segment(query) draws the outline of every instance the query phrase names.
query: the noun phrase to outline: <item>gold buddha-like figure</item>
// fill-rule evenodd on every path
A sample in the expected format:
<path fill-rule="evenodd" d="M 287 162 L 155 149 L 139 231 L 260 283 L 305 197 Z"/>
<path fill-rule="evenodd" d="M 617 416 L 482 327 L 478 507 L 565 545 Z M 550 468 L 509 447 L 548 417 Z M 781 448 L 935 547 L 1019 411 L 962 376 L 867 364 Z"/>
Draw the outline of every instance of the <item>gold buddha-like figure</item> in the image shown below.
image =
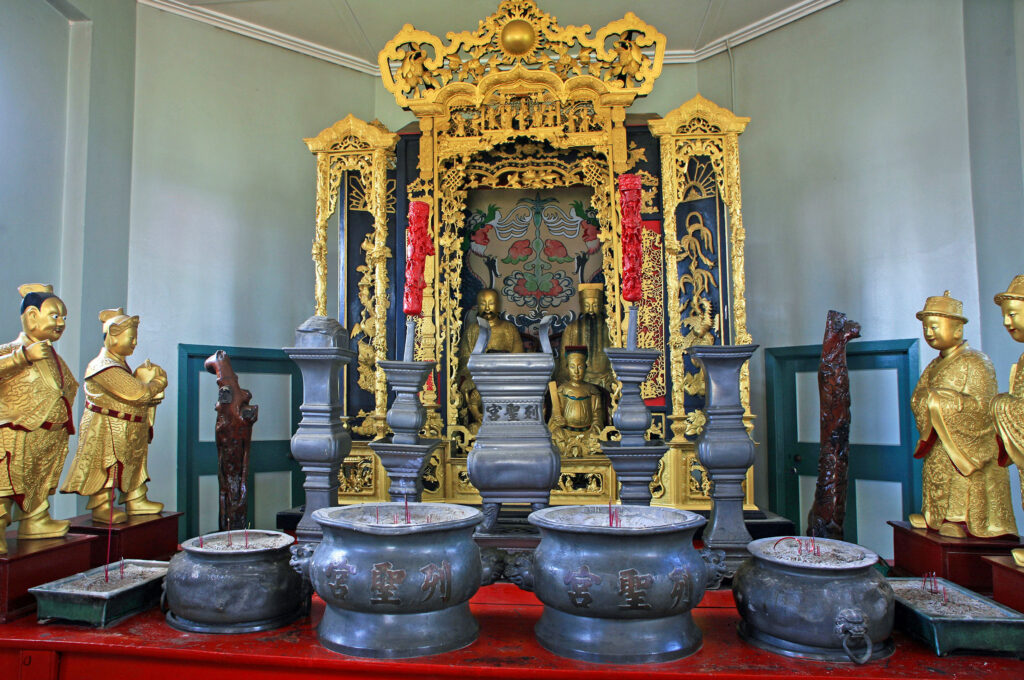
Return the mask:
<path fill-rule="evenodd" d="M 998 436 L 1006 456 L 1000 456 L 1000 465 L 1016 464 L 1023 488 L 1024 488 L 1024 353 L 1017 362 L 1010 370 L 1009 393 L 1000 393 L 992 400 L 992 411 Z M 997 294 L 994 298 L 995 303 L 1001 307 L 1004 327 L 1015 341 L 1024 343 L 1024 275 L 1016 275 L 1005 292 Z M 1024 567 L 1024 549 L 1019 548 L 1012 551 L 1015 562 Z"/>
<path fill-rule="evenodd" d="M 88 507 L 95 522 L 118 523 L 127 521 L 127 516 L 158 514 L 164 505 L 147 499 L 147 457 L 156 405 L 162 400 L 167 381 L 166 371 L 147 360 L 132 373 L 125 359 L 135 351 L 139 317 L 127 315 L 120 308 L 101 311 L 99 316 L 104 332 L 104 348 L 88 365 L 84 376 L 86 400 L 79 430 L 78 447 L 62 492 L 89 496 Z M 121 491 L 119 502 L 125 505 L 124 512 L 113 505 L 115 487 Z"/>
<path fill-rule="evenodd" d="M 605 424 L 605 409 L 602 391 L 599 387 L 584 380 L 587 366 L 587 347 L 571 346 L 563 348 L 563 355 L 566 359 L 568 378 L 562 381 L 551 383 L 550 391 L 552 407 L 548 425 L 554 443 L 565 457 L 578 457 L 600 452 L 599 436 Z"/>
<path fill-rule="evenodd" d="M 604 284 L 581 284 L 579 291 L 579 317 L 568 325 L 562 335 L 561 341 L 562 347 L 586 346 L 587 350 L 587 367 L 583 381 L 596 385 L 609 392 L 615 391 L 616 381 L 611 365 L 604 350 L 610 346 L 610 338 L 604 308 Z M 568 352 L 563 352 L 560 358 L 555 380 L 563 381 L 568 379 Z"/>
<path fill-rule="evenodd" d="M 923 309 L 915 315 L 922 323 L 925 341 L 940 353 L 924 370 L 912 394 L 911 405 L 921 437 L 914 457 L 924 458 L 922 513 L 910 515 L 910 524 L 917 528 L 929 528 L 949 537 L 994 537 L 1017 533 L 1010 505 L 1009 478 L 1006 469 L 999 466 L 996 432 L 990 410 L 997 388 L 994 368 L 986 355 L 970 348 L 963 338 L 963 329 L 967 319 L 962 312 L 962 303 L 946 291 L 943 296 L 929 297 Z"/>
<path fill-rule="evenodd" d="M 49 512 L 49 496 L 55 492 L 68 451 L 68 437 L 74 431 L 71 408 L 79 386 L 70 369 L 51 345 L 62 337 L 66 324 L 67 308 L 49 284 L 24 284 L 17 289 L 22 298 L 21 311 L 22 333 L 13 341 L 0 346 L 0 553 L 8 552 L 4 532 L 13 519 L 15 505 L 20 517 L 18 539 L 35 539 L 59 537 L 68 533 L 69 521 L 52 519 Z"/>
<path fill-rule="evenodd" d="M 488 321 L 491 332 L 486 352 L 524 353 L 522 338 L 516 326 L 500 317 L 502 308 L 500 296 L 496 290 L 487 287 L 478 293 L 476 303 L 477 316 Z M 458 388 L 467 410 L 468 427 L 474 434 L 483 422 L 482 402 L 468 369 L 468 360 L 479 337 L 479 326 L 475 323 L 464 323 L 459 348 Z"/>

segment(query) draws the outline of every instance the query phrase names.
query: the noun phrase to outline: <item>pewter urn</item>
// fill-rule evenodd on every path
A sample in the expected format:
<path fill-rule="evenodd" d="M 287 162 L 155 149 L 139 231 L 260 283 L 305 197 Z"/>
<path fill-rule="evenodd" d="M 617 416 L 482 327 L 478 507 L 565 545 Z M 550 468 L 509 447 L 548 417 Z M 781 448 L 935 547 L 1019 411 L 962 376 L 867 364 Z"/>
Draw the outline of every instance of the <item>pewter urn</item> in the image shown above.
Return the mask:
<path fill-rule="evenodd" d="M 550 492 L 560 474 L 560 456 L 543 419 L 544 397 L 555 366 L 548 334 L 554 316 L 546 316 L 540 324 L 541 353 L 482 353 L 489 340 L 490 326 L 480 318 L 480 335 L 468 366 L 482 401 L 483 420 L 468 458 L 467 469 L 470 481 L 481 494 L 484 514 L 482 529 L 487 531 L 493 528 L 502 503 L 529 503 L 535 510 L 546 506 L 550 499 Z"/>
<path fill-rule="evenodd" d="M 316 633 L 325 648 L 354 656 L 389 659 L 431 655 L 458 649 L 476 641 L 479 627 L 469 610 L 468 601 L 481 585 L 480 552 L 471 535 L 482 518 L 480 510 L 458 505 L 435 503 L 372 503 L 318 510 L 313 514 L 325 534 L 307 566 L 315 590 L 327 605 Z"/>
<path fill-rule="evenodd" d="M 816 538 L 812 546 L 810 539 L 770 537 L 752 541 L 748 547 L 751 557 L 734 573 L 733 586 L 736 606 L 742 619 L 739 629 L 742 638 L 754 645 L 782 655 L 826 661 L 850 661 L 861 663 L 886 657 L 893 653 L 894 595 L 891 587 L 874 565 L 879 561 L 876 554 L 858 545 L 832 539 Z"/>
<path fill-rule="evenodd" d="M 169 610 L 166 616 L 167 623 L 176 629 L 201 633 L 242 633 L 268 630 L 286 625 L 304 612 L 301 577 L 289 566 L 289 549 L 296 539 L 281 532 L 261 530 L 235 530 L 230 532 L 218 532 L 187 540 L 181 544 L 182 550 L 170 559 L 165 582 L 165 598 Z"/>
<path fill-rule="evenodd" d="M 545 610 L 534 631 L 540 644 L 555 654 L 585 661 L 626 664 L 657 663 L 685 657 L 699 650 L 703 636 L 691 617 L 691 609 L 697 605 L 708 587 L 717 587 L 723 572 L 722 555 L 697 551 L 692 544 L 695 531 L 707 522 L 701 515 L 672 508 L 629 505 L 615 506 L 614 512 L 606 506 L 556 506 L 531 513 L 528 521 L 540 529 L 541 539 L 533 558 L 533 587 Z"/>

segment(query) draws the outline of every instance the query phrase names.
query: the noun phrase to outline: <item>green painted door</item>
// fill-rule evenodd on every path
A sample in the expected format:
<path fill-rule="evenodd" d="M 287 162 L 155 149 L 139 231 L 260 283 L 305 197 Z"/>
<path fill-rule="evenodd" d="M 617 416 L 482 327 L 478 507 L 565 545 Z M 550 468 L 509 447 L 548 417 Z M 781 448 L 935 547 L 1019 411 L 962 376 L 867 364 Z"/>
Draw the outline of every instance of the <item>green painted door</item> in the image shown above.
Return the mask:
<path fill-rule="evenodd" d="M 200 497 L 209 499 L 216 484 L 218 461 L 216 445 L 212 438 L 212 413 L 200 414 L 200 403 L 206 403 L 209 411 L 216 402 L 216 382 L 203 379 L 205 359 L 221 348 L 226 351 L 242 387 L 253 392 L 253 403 L 260 406 L 259 421 L 254 425 L 247 481 L 247 514 L 251 522 L 257 515 L 256 510 L 260 500 L 257 490 L 257 476 L 263 473 L 284 473 L 288 478 L 284 495 L 290 497 L 290 508 L 304 502 L 303 477 L 300 467 L 290 454 L 290 436 L 296 429 L 301 416 L 302 385 L 300 371 L 282 350 L 180 344 L 178 368 L 179 421 L 178 442 L 178 508 L 186 514 L 179 534 L 182 539 L 200 534 Z M 249 384 L 259 375 L 280 375 L 288 384 L 284 407 L 288 414 L 268 412 L 259 392 Z M 277 438 L 267 438 L 261 431 L 261 421 L 267 427 L 270 420 L 285 418 L 288 424 L 279 428 Z M 213 392 L 200 398 L 201 382 L 205 383 L 205 390 Z M 210 507 L 203 507 L 204 514 L 209 519 Z M 287 507 L 269 508 L 274 513 Z M 215 522 L 217 511 L 215 506 L 212 510 Z M 208 519 L 204 529 L 210 529 Z"/>
<path fill-rule="evenodd" d="M 918 436 L 910 408 L 910 396 L 918 375 L 918 340 L 907 340 L 853 342 L 848 345 L 847 356 L 851 379 L 851 436 L 845 540 L 856 542 L 863 538 L 867 546 L 886 552 L 877 545 L 889 532 L 885 519 L 904 519 L 919 503 L 921 491 L 921 465 L 912 455 Z M 816 381 L 822 345 L 766 349 L 766 395 L 771 508 L 795 522 L 802 531 L 806 529 L 806 517 L 817 476 L 820 431 Z"/>

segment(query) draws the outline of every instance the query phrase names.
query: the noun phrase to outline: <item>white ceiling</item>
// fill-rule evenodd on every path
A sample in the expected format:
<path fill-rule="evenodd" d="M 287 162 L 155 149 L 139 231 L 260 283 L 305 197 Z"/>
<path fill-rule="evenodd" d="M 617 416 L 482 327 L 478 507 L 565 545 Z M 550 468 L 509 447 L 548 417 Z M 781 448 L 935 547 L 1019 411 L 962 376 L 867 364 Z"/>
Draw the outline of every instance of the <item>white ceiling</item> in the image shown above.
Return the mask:
<path fill-rule="evenodd" d="M 447 33 L 475 29 L 481 19 L 495 12 L 499 3 L 494 0 L 136 0 L 141 3 L 365 72 L 377 72 L 377 52 L 407 23 L 441 36 Z M 540 9 L 554 15 L 562 26 L 589 24 L 594 30 L 632 11 L 667 35 L 666 63 L 687 63 L 699 60 L 746 41 L 833 4 L 841 0 L 600 0 L 537 0 Z"/>

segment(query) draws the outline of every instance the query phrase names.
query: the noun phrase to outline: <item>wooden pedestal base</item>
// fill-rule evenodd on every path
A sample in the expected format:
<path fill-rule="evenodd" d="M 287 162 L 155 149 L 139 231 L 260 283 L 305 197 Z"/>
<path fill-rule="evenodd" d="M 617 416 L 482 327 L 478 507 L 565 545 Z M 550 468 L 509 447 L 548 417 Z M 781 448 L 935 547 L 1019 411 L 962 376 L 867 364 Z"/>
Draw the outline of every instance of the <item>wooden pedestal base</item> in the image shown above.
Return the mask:
<path fill-rule="evenodd" d="M 991 593 L 993 588 L 992 569 L 982 558 L 987 557 L 1008 556 L 1013 549 L 1022 546 L 1018 537 L 984 539 L 971 537 L 963 538 L 952 538 L 941 536 L 937 532 L 911 527 L 907 521 L 888 521 L 894 532 L 894 567 L 897 572 L 907 575 L 918 576 L 933 572 L 939 576 L 977 592 Z"/>
<path fill-rule="evenodd" d="M 1024 613 L 1024 567 L 1017 566 L 1012 557 L 1008 556 L 982 558 L 992 567 L 993 599 L 1020 612 Z"/>
<path fill-rule="evenodd" d="M 96 536 L 97 540 L 91 544 L 91 559 L 90 568 L 100 566 L 121 559 L 167 560 L 177 551 L 178 541 L 178 518 L 184 513 L 178 512 L 164 512 L 157 515 L 143 515 L 131 516 L 125 523 L 115 524 L 111 528 L 108 524 L 93 521 L 90 514 L 78 516 L 71 520 L 70 533 Z M 108 528 L 111 541 L 109 553 L 111 559 L 107 560 L 107 542 Z"/>
<path fill-rule="evenodd" d="M 29 540 L 18 540 L 16 530 L 6 533 L 8 548 L 7 554 L 0 554 L 0 624 L 35 611 L 36 605 L 34 596 L 28 592 L 29 588 L 88 570 L 91 544 L 96 542 L 95 537 L 77 534 L 70 534 L 60 538 Z"/>

